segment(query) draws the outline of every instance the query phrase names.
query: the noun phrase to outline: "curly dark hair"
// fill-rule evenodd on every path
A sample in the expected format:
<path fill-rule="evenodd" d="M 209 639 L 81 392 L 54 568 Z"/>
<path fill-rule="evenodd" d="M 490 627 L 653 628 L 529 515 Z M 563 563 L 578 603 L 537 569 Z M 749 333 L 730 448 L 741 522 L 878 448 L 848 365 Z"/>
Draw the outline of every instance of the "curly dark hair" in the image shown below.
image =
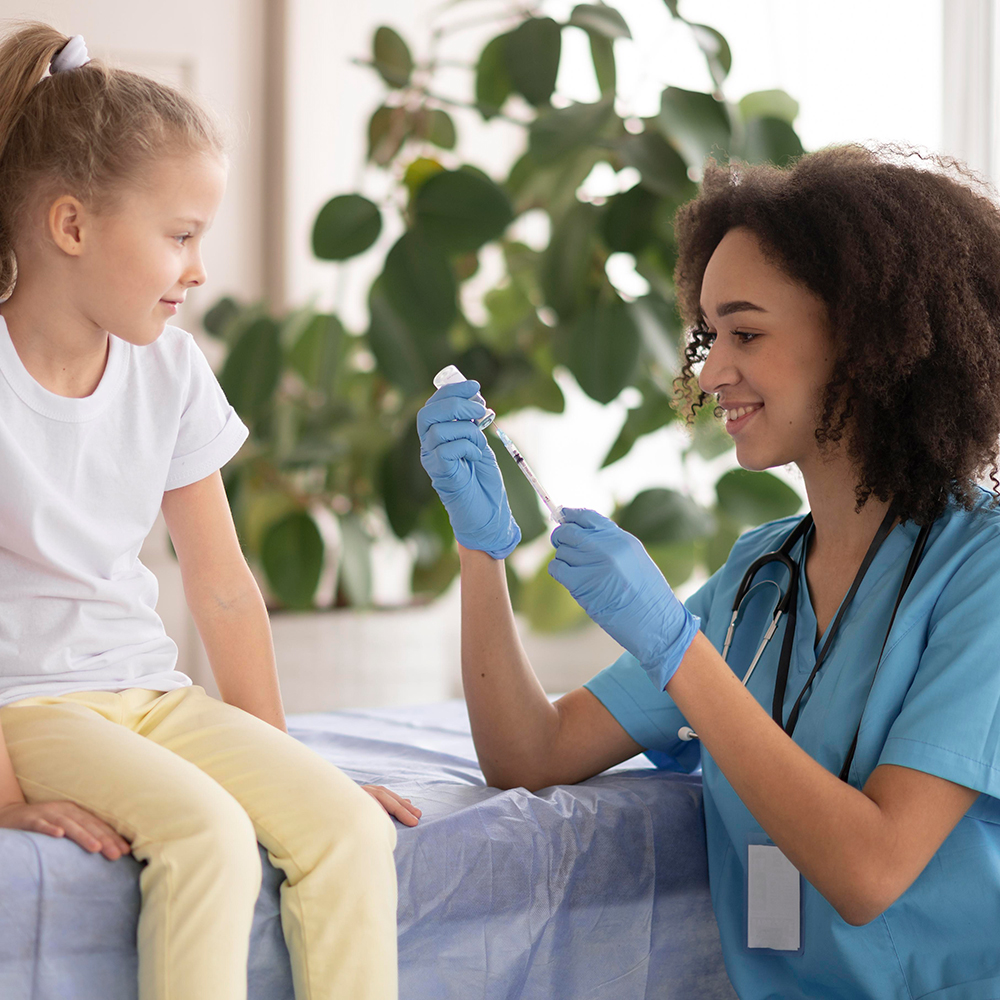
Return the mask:
<path fill-rule="evenodd" d="M 988 470 L 997 491 L 997 454 L 1000 437 L 1000 212 L 980 180 L 958 162 L 899 147 L 868 148 L 851 145 L 804 155 L 788 167 L 708 164 L 699 196 L 678 211 L 675 221 L 679 252 L 675 278 L 681 315 L 690 328 L 677 388 L 690 420 L 708 397 L 697 388 L 694 366 L 705 359 L 712 340 L 701 319 L 700 295 L 705 266 L 725 234 L 736 226 L 749 228 L 774 264 L 823 300 L 838 347 L 833 373 L 825 391 L 816 439 L 822 447 L 843 440 L 859 471 L 858 510 L 872 497 L 889 503 L 899 517 L 924 525 L 936 519 L 952 497 L 968 510 L 976 500 L 975 481 Z"/>

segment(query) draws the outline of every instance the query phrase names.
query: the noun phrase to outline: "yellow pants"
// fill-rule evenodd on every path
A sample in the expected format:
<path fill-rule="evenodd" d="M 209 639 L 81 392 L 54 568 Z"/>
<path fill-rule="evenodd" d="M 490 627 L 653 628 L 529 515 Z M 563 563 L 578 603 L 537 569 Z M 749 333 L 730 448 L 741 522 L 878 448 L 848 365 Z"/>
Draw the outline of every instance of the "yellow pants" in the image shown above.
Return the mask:
<path fill-rule="evenodd" d="M 142 901 L 137 938 L 140 1000 L 245 1000 L 249 935 L 261 878 L 258 840 L 285 875 L 280 892 L 281 922 L 290 954 L 296 1000 L 388 1000 L 397 998 L 395 828 L 378 803 L 334 766 L 291 737 L 250 714 L 210 697 L 197 685 L 165 693 L 138 689 L 117 692 L 85 692 L 20 700 L 0 709 L 0 721 L 17 777 L 28 802 L 70 799 L 100 817 L 131 842 L 134 858 L 146 863 L 139 878 Z"/>

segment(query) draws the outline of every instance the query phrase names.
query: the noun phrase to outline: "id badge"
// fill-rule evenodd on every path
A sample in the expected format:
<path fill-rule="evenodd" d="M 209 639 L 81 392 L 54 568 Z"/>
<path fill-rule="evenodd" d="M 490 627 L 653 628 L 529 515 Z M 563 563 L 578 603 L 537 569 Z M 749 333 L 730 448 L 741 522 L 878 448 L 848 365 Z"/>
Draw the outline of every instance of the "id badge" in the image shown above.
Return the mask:
<path fill-rule="evenodd" d="M 772 952 L 786 955 L 803 952 L 802 919 L 802 876 L 776 845 L 769 841 L 748 843 L 747 854 L 745 903 L 746 908 L 747 948 L 759 952 Z"/>

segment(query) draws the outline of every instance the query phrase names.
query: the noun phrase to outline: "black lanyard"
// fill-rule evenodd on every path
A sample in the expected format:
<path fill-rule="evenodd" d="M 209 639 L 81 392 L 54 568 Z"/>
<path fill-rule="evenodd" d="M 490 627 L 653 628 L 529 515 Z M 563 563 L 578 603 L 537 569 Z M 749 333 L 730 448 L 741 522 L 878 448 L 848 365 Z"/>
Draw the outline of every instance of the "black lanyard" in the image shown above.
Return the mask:
<path fill-rule="evenodd" d="M 777 670 L 772 707 L 772 718 L 789 736 L 793 734 L 800 712 L 803 697 L 811 685 L 831 648 L 843 618 L 876 555 L 893 527 L 895 516 L 890 510 L 886 514 L 843 601 L 818 654 L 814 667 L 790 711 L 787 722 L 783 721 L 783 707 L 787 684 L 797 616 L 798 587 L 801 570 L 791 575 L 790 583 L 790 607 Z M 889 634 L 901 601 L 917 569 L 931 526 L 926 524 L 921 530 L 915 543 L 901 584 L 875 669 L 877 673 Z M 860 719 L 846 760 L 839 776 L 846 781 L 854 755 L 861 724 Z M 807 547 L 807 539 L 803 544 L 803 558 Z M 868 695 L 874 683 L 874 673 Z"/>

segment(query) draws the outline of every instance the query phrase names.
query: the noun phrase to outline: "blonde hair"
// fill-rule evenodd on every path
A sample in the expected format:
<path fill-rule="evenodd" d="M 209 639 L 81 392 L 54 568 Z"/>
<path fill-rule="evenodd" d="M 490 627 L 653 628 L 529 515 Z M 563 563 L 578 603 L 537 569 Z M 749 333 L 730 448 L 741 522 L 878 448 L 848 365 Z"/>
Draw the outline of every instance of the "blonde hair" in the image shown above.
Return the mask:
<path fill-rule="evenodd" d="M 157 154 L 197 152 L 224 154 L 226 143 L 216 119 L 182 92 L 135 73 L 109 67 L 96 60 L 74 69 L 47 76 L 51 60 L 70 38 L 41 22 L 28 22 L 9 34 L 0 45 L 0 297 L 8 295 L 16 281 L 15 237 L 23 223 L 23 212 L 40 188 L 60 188 L 97 209 L 111 205 L 122 182 L 134 179 L 139 168 Z"/>

